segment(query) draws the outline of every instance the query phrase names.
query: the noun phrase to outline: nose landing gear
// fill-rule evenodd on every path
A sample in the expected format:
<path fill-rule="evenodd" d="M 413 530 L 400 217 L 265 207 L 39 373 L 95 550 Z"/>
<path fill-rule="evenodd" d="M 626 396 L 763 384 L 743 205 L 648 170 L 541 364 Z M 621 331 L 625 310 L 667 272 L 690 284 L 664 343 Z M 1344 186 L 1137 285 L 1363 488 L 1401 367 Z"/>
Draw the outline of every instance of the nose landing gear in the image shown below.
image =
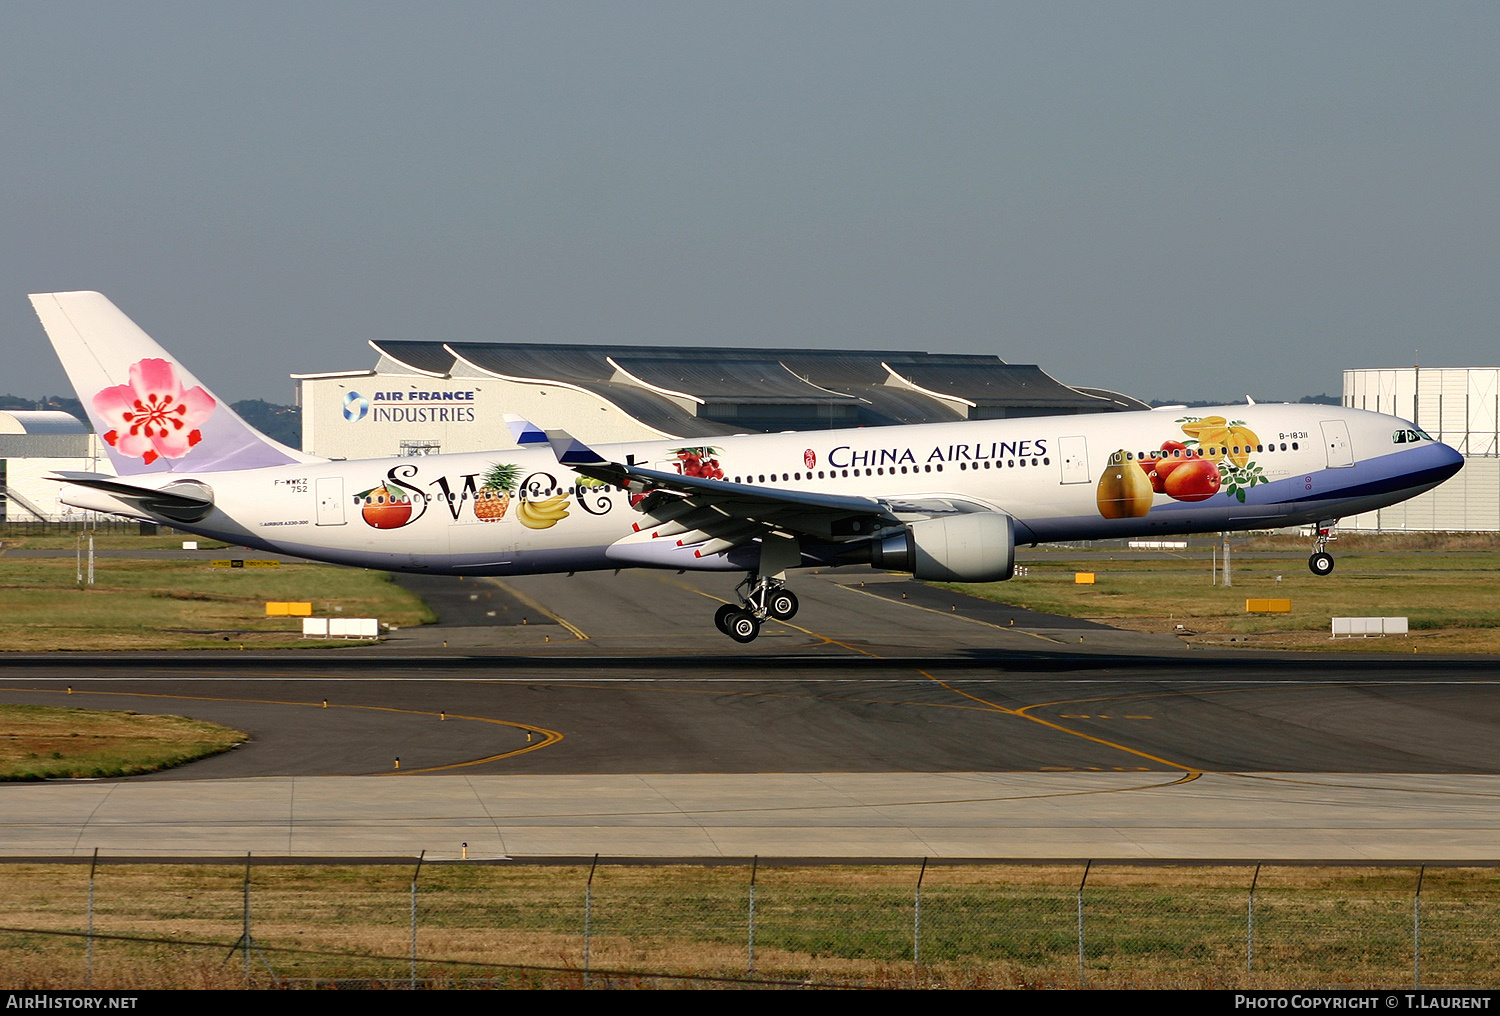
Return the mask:
<path fill-rule="evenodd" d="M 1314 542 L 1314 551 L 1308 561 L 1309 567 L 1313 574 L 1320 576 L 1326 576 L 1333 571 L 1335 564 L 1333 556 L 1325 550 L 1327 545 L 1338 538 L 1332 534 L 1333 523 L 1319 523 Z"/>
<path fill-rule="evenodd" d="M 780 580 L 758 575 L 750 575 L 736 588 L 741 598 L 741 604 L 723 604 L 715 612 L 714 621 L 719 630 L 738 642 L 749 643 L 759 636 L 764 619 L 790 620 L 799 610 L 799 600 Z"/>

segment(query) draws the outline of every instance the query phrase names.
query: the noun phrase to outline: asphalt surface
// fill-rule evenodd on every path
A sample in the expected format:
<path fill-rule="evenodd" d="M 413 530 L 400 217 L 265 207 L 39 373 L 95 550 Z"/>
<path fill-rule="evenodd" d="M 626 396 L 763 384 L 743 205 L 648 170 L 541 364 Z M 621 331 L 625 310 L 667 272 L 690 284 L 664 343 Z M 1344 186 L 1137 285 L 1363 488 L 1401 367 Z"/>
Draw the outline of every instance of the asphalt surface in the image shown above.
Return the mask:
<path fill-rule="evenodd" d="M 968 670 L 917 672 L 878 664 L 776 665 L 777 676 L 729 672 L 705 677 L 701 667 L 675 660 L 673 670 L 645 676 L 614 668 L 546 666 L 339 665 L 306 670 L 268 662 L 264 678 L 202 665 L 190 676 L 168 671 L 134 677 L 98 677 L 93 670 L 53 670 L 44 678 L 0 674 L 0 701 L 163 712 L 207 719 L 249 732 L 252 740 L 228 754 L 136 780 L 380 773 L 395 766 L 429 771 L 469 762 L 469 773 L 653 773 L 1059 771 L 1200 771 L 1500 773 L 1500 679 L 1487 669 L 1435 664 L 1371 672 L 1369 667 L 1174 669 L 1169 677 L 1108 666 L 1076 670 L 1063 678 L 1023 672 L 977 675 Z M 563 739 L 533 752 L 476 763 L 525 748 L 529 731 L 534 745 L 552 731 Z"/>
<path fill-rule="evenodd" d="M 0 700 L 180 713 L 248 731 L 251 740 L 233 752 L 135 781 L 365 774 L 404 771 L 486 774 L 1265 771 L 1500 774 L 1500 674 L 1493 660 L 1187 651 L 1177 640 L 1056 619 L 899 580 L 878 581 L 867 572 L 832 572 L 797 582 L 803 612 L 746 648 L 705 627 L 715 603 L 730 595 L 733 579 L 640 573 L 512 580 L 402 579 L 428 597 L 443 621 L 374 647 L 299 653 L 0 657 Z"/>
<path fill-rule="evenodd" d="M 1500 674 L 1493 659 L 1190 650 L 1182 641 L 1033 614 L 859 569 L 799 576 L 800 613 L 743 647 L 713 630 L 711 612 L 733 594 L 734 578 L 641 571 L 493 580 L 413 578 L 443 620 L 370 644 L 312 651 L 0 656 L 0 700 L 186 714 L 225 723 L 251 735 L 239 749 L 172 770 L 131 779 L 0 785 L 0 858 L 269 856 L 290 857 L 669 857 L 1189 859 L 1494 862 L 1500 830 Z"/>
<path fill-rule="evenodd" d="M 430 627 L 452 628 L 458 627 L 508 626 L 557 623 L 553 617 L 529 607 L 509 591 L 492 583 L 459 577 L 412 574 L 393 575 L 393 581 L 417 594 L 437 616 L 437 622 Z"/>

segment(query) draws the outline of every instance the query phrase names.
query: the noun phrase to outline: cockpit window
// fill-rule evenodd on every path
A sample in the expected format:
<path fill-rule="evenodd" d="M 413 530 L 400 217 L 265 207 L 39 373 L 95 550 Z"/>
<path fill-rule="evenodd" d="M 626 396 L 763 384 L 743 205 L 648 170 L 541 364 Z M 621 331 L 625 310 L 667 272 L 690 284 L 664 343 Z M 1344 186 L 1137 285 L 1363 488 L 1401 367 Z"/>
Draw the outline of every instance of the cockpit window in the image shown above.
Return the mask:
<path fill-rule="evenodd" d="M 1415 429 L 1403 429 L 1395 432 L 1393 436 L 1393 443 L 1399 444 L 1404 443 L 1414 443 L 1423 440 L 1431 441 L 1433 439 L 1423 431 Z"/>
<path fill-rule="evenodd" d="M 1393 439 L 1393 443 L 1399 444 L 1408 442 L 1408 431 L 1404 430 L 1398 430 L 1394 432 Z"/>
<path fill-rule="evenodd" d="M 1421 429 L 1417 429 L 1417 430 L 1410 432 L 1410 440 L 1423 440 L 1430 441 L 1434 440 L 1431 436 Z"/>

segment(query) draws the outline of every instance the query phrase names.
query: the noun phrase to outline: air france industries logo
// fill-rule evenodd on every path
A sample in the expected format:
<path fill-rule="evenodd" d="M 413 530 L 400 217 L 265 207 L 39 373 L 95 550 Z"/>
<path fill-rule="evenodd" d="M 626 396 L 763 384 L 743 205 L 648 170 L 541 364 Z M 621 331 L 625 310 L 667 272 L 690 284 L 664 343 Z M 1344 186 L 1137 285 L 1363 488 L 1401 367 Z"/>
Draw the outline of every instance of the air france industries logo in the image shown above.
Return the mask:
<path fill-rule="evenodd" d="M 373 423 L 468 423 L 476 420 L 475 401 L 477 390 L 427 390 L 412 389 L 404 391 L 376 391 L 370 399 L 369 414 Z"/>
<path fill-rule="evenodd" d="M 369 411 L 369 401 L 356 392 L 351 390 L 344 395 L 343 415 L 345 419 L 351 422 L 357 422 L 365 418 Z"/>

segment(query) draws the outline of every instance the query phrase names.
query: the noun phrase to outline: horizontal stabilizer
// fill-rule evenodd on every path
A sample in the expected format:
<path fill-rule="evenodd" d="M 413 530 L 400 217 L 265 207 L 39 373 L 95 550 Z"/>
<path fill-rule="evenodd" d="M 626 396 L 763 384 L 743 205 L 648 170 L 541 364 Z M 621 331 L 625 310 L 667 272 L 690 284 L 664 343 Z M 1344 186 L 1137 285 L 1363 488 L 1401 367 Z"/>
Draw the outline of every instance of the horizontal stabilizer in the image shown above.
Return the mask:
<path fill-rule="evenodd" d="M 59 471 L 49 475 L 51 479 L 107 493 L 131 505 L 178 522 L 196 522 L 207 516 L 213 509 L 213 492 L 207 485 L 194 481 L 176 481 L 159 490 L 128 483 L 106 474 L 64 471 Z"/>

